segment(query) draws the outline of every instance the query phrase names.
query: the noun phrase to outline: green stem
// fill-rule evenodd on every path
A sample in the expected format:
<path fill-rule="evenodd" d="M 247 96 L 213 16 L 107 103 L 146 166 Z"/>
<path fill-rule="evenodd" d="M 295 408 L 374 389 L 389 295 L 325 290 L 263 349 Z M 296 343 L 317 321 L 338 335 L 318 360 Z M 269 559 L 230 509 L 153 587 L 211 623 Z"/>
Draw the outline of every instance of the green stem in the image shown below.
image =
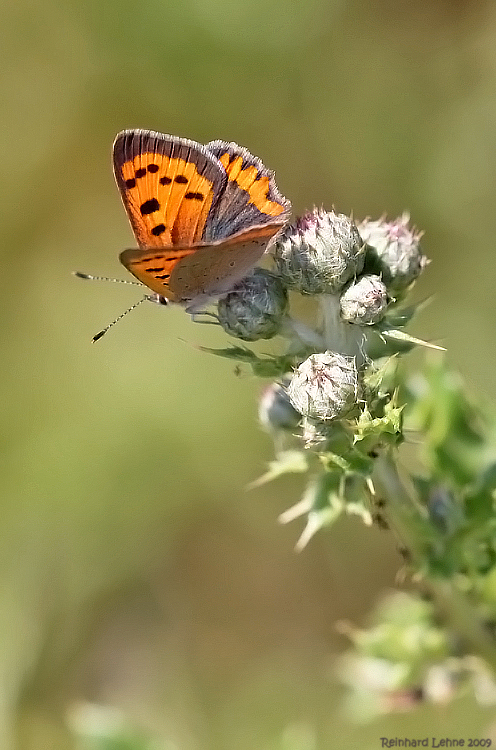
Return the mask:
<path fill-rule="evenodd" d="M 320 324 L 325 345 L 325 349 L 356 358 L 357 365 L 362 365 L 366 358 L 365 354 L 367 339 L 367 335 L 363 327 L 345 322 L 341 319 L 340 302 L 340 296 L 336 294 L 322 294 L 317 297 L 320 310 Z"/>
<path fill-rule="evenodd" d="M 384 508 L 381 512 L 402 543 L 408 550 L 414 566 L 422 575 L 422 587 L 427 590 L 449 629 L 456 633 L 470 651 L 484 659 L 496 675 L 496 643 L 490 634 L 470 599 L 458 589 L 452 580 L 430 573 L 428 566 L 429 549 L 439 536 L 439 532 L 434 528 L 415 497 L 413 488 L 408 487 L 400 476 L 394 459 L 390 454 L 379 457 L 376 461 L 374 473 L 374 484 L 385 504 Z"/>

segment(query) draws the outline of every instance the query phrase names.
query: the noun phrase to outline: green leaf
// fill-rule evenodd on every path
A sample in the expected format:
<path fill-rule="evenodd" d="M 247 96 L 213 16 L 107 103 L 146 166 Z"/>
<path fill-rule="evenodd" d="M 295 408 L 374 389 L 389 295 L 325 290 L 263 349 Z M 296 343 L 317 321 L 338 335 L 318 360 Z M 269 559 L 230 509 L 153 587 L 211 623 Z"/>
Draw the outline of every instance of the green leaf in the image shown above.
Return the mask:
<path fill-rule="evenodd" d="M 238 346 L 232 346 L 222 349 L 218 349 L 201 346 L 200 350 L 222 357 L 232 359 L 250 364 L 257 359 L 257 355 L 251 350 L 246 347 Z"/>
<path fill-rule="evenodd" d="M 367 368 L 364 373 L 363 378 L 364 384 L 369 391 L 376 393 L 380 391 L 384 386 L 391 387 L 391 382 L 394 381 L 397 372 L 398 358 L 396 354 L 388 357 L 378 365 L 374 365 Z"/>
<path fill-rule="evenodd" d="M 386 314 L 385 322 L 392 328 L 401 328 L 407 325 L 418 311 L 423 310 L 431 302 L 431 298 L 422 301 L 408 306 L 409 307 L 400 308 L 395 305 L 390 305 Z"/>
<path fill-rule="evenodd" d="M 466 517 L 474 524 L 481 525 L 490 519 L 494 517 L 495 512 L 496 490 L 496 463 L 493 463 L 480 475 L 476 484 L 467 491 L 464 498 L 464 505 Z"/>
<path fill-rule="evenodd" d="M 279 356 L 266 355 L 262 357 L 246 347 L 238 346 L 232 346 L 222 349 L 217 349 L 206 347 L 200 347 L 201 350 L 224 358 L 231 359 L 251 366 L 254 374 L 260 377 L 275 378 L 292 370 L 296 363 L 295 356 L 291 356 L 287 355 Z"/>
<path fill-rule="evenodd" d="M 435 476 L 440 477 L 452 485 L 463 489 L 477 480 L 481 471 L 486 469 L 489 456 L 494 457 L 494 449 L 486 435 L 487 429 L 483 412 L 468 401 L 460 378 L 447 371 L 442 361 L 436 361 L 426 367 L 422 375 L 418 375 L 409 383 L 408 408 L 409 422 L 413 428 L 421 432 L 423 437 L 422 444 L 424 459 Z"/>
<path fill-rule="evenodd" d="M 324 472 L 312 480 L 307 487 L 302 500 L 310 509 L 308 513 L 305 527 L 296 544 L 295 549 L 299 551 L 303 550 L 313 536 L 322 528 L 335 522 L 343 512 L 344 502 L 342 495 L 342 484 L 338 474 L 331 472 Z"/>
<path fill-rule="evenodd" d="M 396 398 L 394 397 L 384 405 L 384 415 L 381 417 L 373 417 L 367 409 L 363 410 L 356 424 L 354 440 L 355 444 L 366 440 L 366 445 L 362 446 L 362 451 L 367 453 L 380 443 L 396 444 L 402 441 L 402 418 L 404 406 L 395 406 Z"/>
<path fill-rule="evenodd" d="M 420 345 L 429 348 L 441 351 L 446 351 L 446 348 L 422 340 L 411 336 L 404 331 L 383 326 L 379 328 L 381 335 L 399 342 L 415 345 Z"/>
<path fill-rule="evenodd" d="M 331 471 L 337 468 L 344 472 L 351 472 L 351 467 L 347 457 L 330 451 L 325 451 L 327 452 L 321 454 L 320 458 L 326 468 Z"/>
<path fill-rule="evenodd" d="M 309 462 L 312 454 L 296 450 L 289 450 L 280 453 L 277 458 L 269 463 L 269 470 L 259 478 L 248 485 L 248 489 L 256 488 L 288 473 L 305 473 L 309 468 Z"/>

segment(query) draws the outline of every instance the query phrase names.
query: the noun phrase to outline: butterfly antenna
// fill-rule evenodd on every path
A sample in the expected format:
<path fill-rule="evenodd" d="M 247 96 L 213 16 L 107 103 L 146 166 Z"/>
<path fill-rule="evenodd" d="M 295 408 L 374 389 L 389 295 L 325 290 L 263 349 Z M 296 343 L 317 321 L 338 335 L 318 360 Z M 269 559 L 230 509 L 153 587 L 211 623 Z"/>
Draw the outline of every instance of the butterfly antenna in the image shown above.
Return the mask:
<path fill-rule="evenodd" d="M 136 308 L 144 302 L 150 300 L 148 295 L 132 305 L 93 337 L 92 342 L 94 343 L 103 337 L 105 333 L 125 316 Z"/>
<path fill-rule="evenodd" d="M 132 285 L 143 286 L 140 282 L 126 279 L 119 279 L 101 276 L 92 275 L 77 271 L 73 271 L 73 275 L 82 279 L 102 281 Z"/>

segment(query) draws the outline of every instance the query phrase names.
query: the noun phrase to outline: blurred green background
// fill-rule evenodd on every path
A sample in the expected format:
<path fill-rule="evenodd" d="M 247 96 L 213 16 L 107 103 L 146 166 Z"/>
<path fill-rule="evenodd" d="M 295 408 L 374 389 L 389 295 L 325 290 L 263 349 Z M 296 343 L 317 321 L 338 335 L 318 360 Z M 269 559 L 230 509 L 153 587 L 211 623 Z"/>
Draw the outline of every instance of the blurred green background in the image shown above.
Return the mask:
<path fill-rule="evenodd" d="M 393 587 L 400 562 L 391 535 L 349 520 L 317 536 L 300 556 L 292 551 L 301 528 L 276 524 L 278 514 L 299 499 L 300 483 L 292 478 L 249 492 L 244 489 L 272 457 L 272 445 L 256 424 L 256 403 L 261 384 L 248 375 L 235 377 L 232 364 L 199 351 L 198 345 L 225 346 L 228 338 L 212 327 L 193 325 L 182 310 L 143 305 L 93 347 L 90 337 L 138 298 L 137 289 L 77 281 L 72 270 L 126 277 L 117 253 L 134 242 L 112 176 L 109 151 L 117 130 L 134 127 L 150 128 L 203 141 L 220 138 L 244 144 L 277 173 L 278 185 L 299 213 L 315 205 L 375 218 L 409 209 L 414 223 L 426 231 L 423 247 L 432 262 L 418 286 L 418 298 L 436 295 L 410 332 L 447 345 L 449 363 L 462 372 L 471 390 L 490 400 L 496 387 L 495 361 L 496 5 L 489 1 L 246 0 L 80 0 L 3 0 L 0 32 L 3 163 L 0 201 L 3 260 L 0 331 L 3 343 L 0 628 L 0 749 L 149 748 L 172 750 L 312 750 L 380 747 L 380 736 L 494 736 L 493 710 L 477 708 L 471 699 L 383 719 L 364 727 L 351 725 L 342 712 L 342 694 L 336 675 L 336 655 L 347 643 L 334 629 L 339 618 L 365 623 L 367 612 L 384 588 Z M 92 744 L 76 736 L 95 727 L 120 725 L 130 726 L 128 740 Z M 87 703 L 110 707 L 119 713 L 92 714 Z"/>

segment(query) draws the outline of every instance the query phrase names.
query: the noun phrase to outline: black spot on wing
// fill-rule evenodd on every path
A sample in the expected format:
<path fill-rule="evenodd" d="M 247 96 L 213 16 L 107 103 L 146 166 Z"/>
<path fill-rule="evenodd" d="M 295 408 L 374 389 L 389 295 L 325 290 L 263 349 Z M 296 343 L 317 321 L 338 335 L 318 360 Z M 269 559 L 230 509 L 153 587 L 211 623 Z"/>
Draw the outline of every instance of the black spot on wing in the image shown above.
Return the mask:
<path fill-rule="evenodd" d="M 186 163 L 194 163 L 198 174 L 206 179 L 212 186 L 213 195 L 210 210 L 214 210 L 217 203 L 225 188 L 227 181 L 225 170 L 216 156 L 209 148 L 192 140 L 148 130 L 135 129 L 122 131 L 115 138 L 113 149 L 113 157 L 114 171 L 119 188 L 124 193 L 137 185 L 131 182 L 127 184 L 122 172 L 124 164 L 132 163 L 144 154 L 157 155 L 157 164 L 153 164 L 153 155 L 149 166 L 152 173 L 162 157 L 181 160 Z M 161 185 L 171 185 L 172 178 L 165 174 L 160 175 L 160 167 L 157 176 Z M 126 203 L 126 209 L 132 224 L 136 228 L 131 207 Z M 187 178 L 183 175 L 177 175 L 180 184 L 187 184 Z M 137 180 L 134 174 L 132 179 Z"/>
<path fill-rule="evenodd" d="M 162 223 L 161 223 L 152 228 L 151 233 L 155 236 L 159 236 L 166 231 L 166 226 Z"/>
<path fill-rule="evenodd" d="M 291 207 L 290 202 L 278 191 L 273 172 L 267 169 L 259 158 L 250 153 L 247 149 L 236 144 L 218 140 L 207 143 L 207 147 L 218 159 L 228 154 L 230 163 L 241 156 L 243 170 L 249 167 L 255 167 L 256 171 L 253 181 L 268 177 L 269 181 L 267 193 L 267 200 L 278 203 L 284 209 L 279 215 L 275 216 L 270 215 L 257 208 L 252 201 L 248 192 L 239 187 L 236 182 L 229 181 L 215 208 L 210 211 L 202 240 L 211 241 L 221 240 L 237 232 L 250 228 L 251 226 L 269 224 L 282 225 L 287 220 Z"/>
<path fill-rule="evenodd" d="M 140 210 L 142 215 L 147 215 L 155 212 L 159 210 L 160 206 L 158 199 L 154 198 L 146 201 L 140 206 Z"/>

